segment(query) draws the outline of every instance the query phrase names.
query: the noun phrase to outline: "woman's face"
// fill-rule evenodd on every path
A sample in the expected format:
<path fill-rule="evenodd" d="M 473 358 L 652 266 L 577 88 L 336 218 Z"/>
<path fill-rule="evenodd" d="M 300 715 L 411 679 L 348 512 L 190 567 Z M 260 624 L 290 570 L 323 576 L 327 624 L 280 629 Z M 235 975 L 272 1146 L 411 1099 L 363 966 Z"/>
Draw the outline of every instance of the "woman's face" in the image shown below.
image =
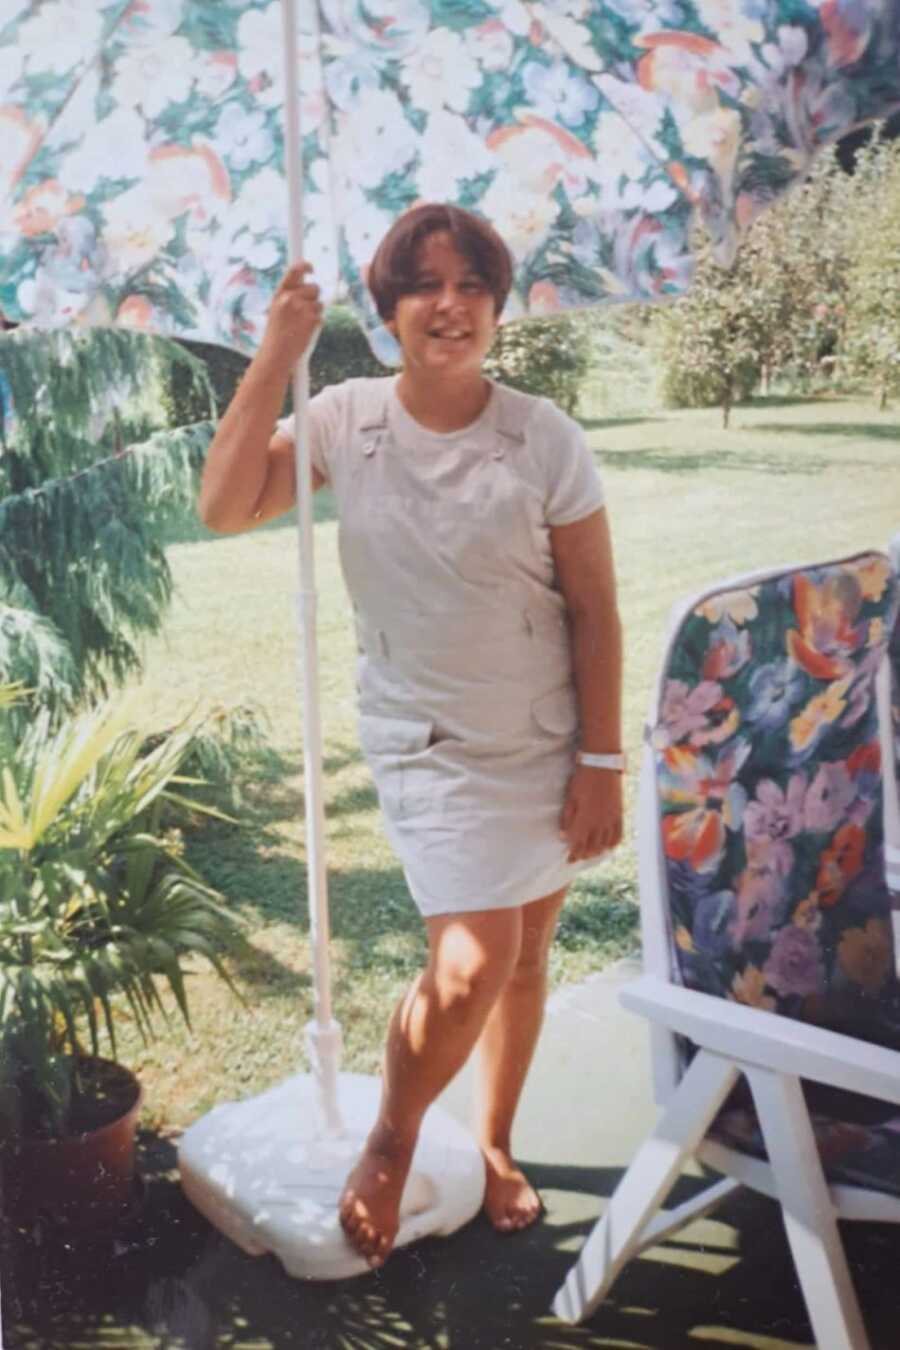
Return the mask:
<path fill-rule="evenodd" d="M 397 338 L 403 350 L 405 367 L 433 373 L 462 374 L 478 371 L 493 339 L 496 328 L 493 293 L 467 258 L 458 251 L 448 231 L 435 231 L 423 240 L 417 252 L 413 290 L 398 299 L 394 315 L 386 324 Z"/>

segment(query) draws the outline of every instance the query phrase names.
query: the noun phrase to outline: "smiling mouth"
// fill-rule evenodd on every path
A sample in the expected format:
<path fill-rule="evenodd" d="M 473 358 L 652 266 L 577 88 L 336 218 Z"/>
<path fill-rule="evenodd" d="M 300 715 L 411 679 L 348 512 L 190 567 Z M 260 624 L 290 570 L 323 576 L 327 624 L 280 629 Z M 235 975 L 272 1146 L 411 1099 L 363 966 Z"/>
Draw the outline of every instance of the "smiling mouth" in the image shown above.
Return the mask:
<path fill-rule="evenodd" d="M 447 341 L 461 341 L 466 339 L 471 335 L 467 332 L 452 330 L 429 330 L 428 336 L 435 339 Z"/>

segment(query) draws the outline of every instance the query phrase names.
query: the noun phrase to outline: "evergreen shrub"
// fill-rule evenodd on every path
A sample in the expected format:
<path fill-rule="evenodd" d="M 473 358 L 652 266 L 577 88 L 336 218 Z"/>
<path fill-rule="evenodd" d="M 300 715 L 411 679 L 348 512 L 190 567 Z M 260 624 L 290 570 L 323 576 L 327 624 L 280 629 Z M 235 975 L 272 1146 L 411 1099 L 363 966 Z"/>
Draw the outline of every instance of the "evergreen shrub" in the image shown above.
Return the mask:
<path fill-rule="evenodd" d="M 336 306 L 329 309 L 310 362 L 310 388 L 313 395 L 326 386 L 340 383 L 348 378 L 383 376 L 392 373 L 390 368 L 384 366 L 373 354 L 363 330 L 350 309 Z"/>
<path fill-rule="evenodd" d="M 534 318 L 501 325 L 485 363 L 485 373 L 501 382 L 526 393 L 550 398 L 568 413 L 574 414 L 582 386 L 589 373 L 592 362 L 592 334 L 588 317 L 575 313 L 546 318 Z"/>
<path fill-rule="evenodd" d="M 164 402 L 173 367 L 181 372 L 195 408 L 208 418 L 212 403 L 204 365 L 170 341 L 116 329 L 42 331 L 22 329 L 0 335 L 0 368 L 5 390 L 0 460 L 0 681 L 23 684 L 58 721 L 83 700 L 99 697 L 140 670 L 142 638 L 158 631 L 171 594 L 172 580 L 163 546 L 163 526 L 170 513 L 194 499 L 212 427 L 208 419 L 171 431 Z"/>

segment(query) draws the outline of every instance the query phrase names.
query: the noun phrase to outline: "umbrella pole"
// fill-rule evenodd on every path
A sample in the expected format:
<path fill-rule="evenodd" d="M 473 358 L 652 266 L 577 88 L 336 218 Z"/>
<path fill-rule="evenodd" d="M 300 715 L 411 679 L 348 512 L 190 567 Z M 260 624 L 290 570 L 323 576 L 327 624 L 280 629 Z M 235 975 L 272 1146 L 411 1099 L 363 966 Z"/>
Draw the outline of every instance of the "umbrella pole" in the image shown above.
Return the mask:
<path fill-rule="evenodd" d="M 305 805 L 310 936 L 313 965 L 314 1016 L 306 1028 L 306 1048 L 316 1085 L 321 1124 L 326 1133 L 341 1133 L 342 1125 L 337 1098 L 337 1080 L 341 1047 L 341 1029 L 332 1014 L 329 950 L 330 934 L 325 856 L 325 828 L 318 653 L 316 624 L 317 606 L 313 530 L 311 470 L 308 433 L 309 361 L 313 343 L 298 363 L 293 375 L 299 559 L 298 611 L 303 712 Z M 301 259 L 303 246 L 303 180 L 301 160 L 296 0 L 282 0 L 285 106 L 285 157 L 288 191 L 288 252 L 290 265 Z"/>

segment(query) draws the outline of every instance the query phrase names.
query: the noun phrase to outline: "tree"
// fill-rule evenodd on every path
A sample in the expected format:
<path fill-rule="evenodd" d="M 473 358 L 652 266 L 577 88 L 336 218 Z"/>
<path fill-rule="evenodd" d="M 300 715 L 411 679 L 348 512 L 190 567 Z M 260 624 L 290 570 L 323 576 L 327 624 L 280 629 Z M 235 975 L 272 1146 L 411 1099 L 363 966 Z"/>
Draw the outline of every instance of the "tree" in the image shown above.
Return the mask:
<path fill-rule="evenodd" d="M 846 305 L 846 279 L 850 242 L 848 223 L 855 186 L 841 167 L 835 149 L 818 157 L 806 182 L 783 197 L 774 207 L 755 222 L 748 240 L 748 261 L 754 280 L 754 290 L 765 310 L 761 371 L 765 389 L 772 378 L 780 377 L 807 389 L 822 375 L 831 372 L 842 339 Z"/>
<path fill-rule="evenodd" d="M 175 369 L 206 393 L 207 417 L 212 411 L 212 396 L 204 366 L 172 342 L 116 329 L 44 332 L 21 329 L 0 335 L 3 423 L 0 433 L 0 682 L 23 682 L 58 719 L 83 699 L 102 695 L 140 668 L 139 639 L 157 630 L 171 593 L 171 577 L 160 539 L 165 512 L 193 495 L 212 428 L 210 420 L 176 430 L 167 426 L 166 390 Z"/>
<path fill-rule="evenodd" d="M 875 390 L 881 410 L 885 408 L 891 395 L 900 392 L 900 141 L 886 141 L 878 136 L 858 157 L 855 177 L 859 185 L 851 220 L 852 247 L 846 285 L 847 316 L 842 351 L 842 364 L 851 376 L 862 379 Z"/>
<path fill-rule="evenodd" d="M 719 268 L 708 245 L 699 246 L 695 279 L 690 292 L 661 314 L 654 326 L 664 365 L 664 394 L 676 406 L 722 406 L 726 427 L 733 403 L 749 395 L 761 380 L 765 389 L 775 375 L 787 375 L 808 384 L 840 344 L 846 306 L 844 294 L 848 252 L 847 198 L 852 189 L 834 153 L 821 156 L 805 184 L 782 198 L 751 226 L 730 269 Z"/>
<path fill-rule="evenodd" d="M 659 313 L 653 329 L 664 366 L 663 392 L 666 402 L 674 406 L 721 406 L 724 426 L 728 428 L 732 406 L 750 394 L 760 378 L 766 341 L 765 316 L 759 305 L 744 249 L 727 272 L 716 263 L 707 243 L 698 248 L 695 276 L 689 293 Z"/>

